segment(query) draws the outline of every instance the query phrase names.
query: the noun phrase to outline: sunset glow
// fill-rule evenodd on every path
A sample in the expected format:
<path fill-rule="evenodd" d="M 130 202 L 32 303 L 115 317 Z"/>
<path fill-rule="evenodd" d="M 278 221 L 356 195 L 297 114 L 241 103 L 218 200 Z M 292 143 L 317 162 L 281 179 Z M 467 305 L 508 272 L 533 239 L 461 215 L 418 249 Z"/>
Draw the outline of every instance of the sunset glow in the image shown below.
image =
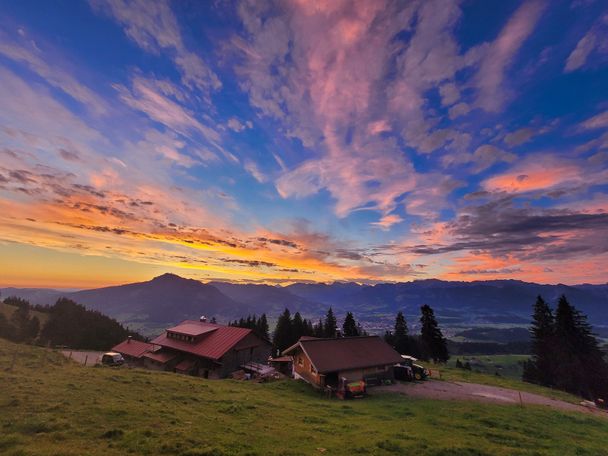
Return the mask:
<path fill-rule="evenodd" d="M 547 283 L 605 283 L 608 279 L 608 13 L 605 2 L 556 3 L 540 0 L 516 2 L 374 1 L 188 2 L 93 0 L 86 2 L 4 2 L 0 13 L 0 286 L 86 288 L 145 280 L 165 272 L 202 280 L 273 283 L 351 281 L 370 283 L 423 279 L 470 280 L 508 278 Z"/>

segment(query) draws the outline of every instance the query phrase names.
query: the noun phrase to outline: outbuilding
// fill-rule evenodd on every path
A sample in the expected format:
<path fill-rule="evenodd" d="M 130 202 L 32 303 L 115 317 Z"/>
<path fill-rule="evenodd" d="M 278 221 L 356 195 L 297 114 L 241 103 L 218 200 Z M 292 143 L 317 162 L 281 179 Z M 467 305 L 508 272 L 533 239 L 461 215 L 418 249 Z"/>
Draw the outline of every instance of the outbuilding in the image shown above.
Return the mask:
<path fill-rule="evenodd" d="M 302 338 L 295 344 L 284 351 L 282 356 L 291 356 L 293 360 L 293 374 L 295 378 L 302 379 L 316 387 L 321 388 L 329 387 L 336 388 L 342 379 L 348 382 L 355 382 L 363 380 L 369 386 L 380 383 L 385 380 L 394 380 L 393 366 L 402 361 L 401 355 L 391 347 L 378 336 L 365 336 L 361 337 L 331 338 Z"/>

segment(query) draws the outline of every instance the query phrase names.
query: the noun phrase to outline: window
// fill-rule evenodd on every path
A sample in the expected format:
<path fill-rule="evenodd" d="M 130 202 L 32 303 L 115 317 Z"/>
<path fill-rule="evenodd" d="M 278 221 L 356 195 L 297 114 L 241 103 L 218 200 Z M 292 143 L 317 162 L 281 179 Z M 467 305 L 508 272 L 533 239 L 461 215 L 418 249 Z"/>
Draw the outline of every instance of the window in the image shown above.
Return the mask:
<path fill-rule="evenodd" d="M 300 356 L 298 356 L 298 364 L 299 366 L 303 366 L 304 362 L 303 364 L 303 358 Z"/>

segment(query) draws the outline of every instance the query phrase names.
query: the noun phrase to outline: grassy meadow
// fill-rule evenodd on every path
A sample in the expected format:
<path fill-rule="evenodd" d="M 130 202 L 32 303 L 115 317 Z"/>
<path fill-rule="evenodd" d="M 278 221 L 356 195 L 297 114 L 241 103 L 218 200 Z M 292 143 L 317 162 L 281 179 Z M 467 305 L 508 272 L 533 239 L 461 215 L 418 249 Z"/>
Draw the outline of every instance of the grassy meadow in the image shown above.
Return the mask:
<path fill-rule="evenodd" d="M 440 373 L 440 380 L 456 382 L 460 381 L 514 389 L 545 396 L 551 398 L 577 404 L 583 399 L 579 397 L 560 390 L 552 389 L 521 381 L 521 373 L 522 367 L 519 362 L 528 358 L 528 355 L 469 355 L 458 357 L 464 363 L 468 360 L 472 366 L 471 371 L 455 367 L 456 357 L 450 359 L 446 365 L 437 366 L 430 363 L 423 363 L 427 368 Z M 504 370 L 497 370 L 495 366 L 504 366 Z M 500 375 L 494 375 L 498 371 Z"/>
<path fill-rule="evenodd" d="M 302 383 L 287 381 L 264 384 L 228 380 L 213 381 L 136 369 L 82 367 L 51 351 L 24 345 L 17 345 L 0 339 L 0 454 L 9 456 L 26 455 L 123 455 L 127 454 L 162 455 L 389 455 L 483 456 L 488 455 L 608 455 L 608 420 L 529 406 L 522 409 L 516 406 L 414 399 L 387 393 L 376 393 L 362 400 L 351 401 L 327 400 Z"/>
<path fill-rule="evenodd" d="M 14 313 L 17 309 L 17 307 L 12 305 L 6 304 L 0 301 L 0 314 L 3 314 L 8 321 L 12 317 Z M 36 316 L 39 320 L 42 327 L 48 320 L 49 317 L 47 313 L 42 312 L 35 310 L 31 310 L 30 313 L 31 317 Z"/>

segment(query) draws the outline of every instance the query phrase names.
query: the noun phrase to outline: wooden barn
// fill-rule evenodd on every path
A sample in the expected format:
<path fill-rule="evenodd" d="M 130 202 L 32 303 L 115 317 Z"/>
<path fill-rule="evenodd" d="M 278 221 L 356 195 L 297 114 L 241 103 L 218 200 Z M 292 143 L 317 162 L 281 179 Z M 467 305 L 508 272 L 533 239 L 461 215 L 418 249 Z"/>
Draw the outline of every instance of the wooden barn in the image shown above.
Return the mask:
<path fill-rule="evenodd" d="M 162 348 L 153 354 L 155 359 L 149 361 L 166 365 L 165 369 L 187 374 L 201 376 L 205 378 L 225 378 L 249 362 L 266 363 L 271 352 L 271 343 L 255 335 L 251 329 L 227 326 L 200 321 L 187 320 L 174 327 L 167 329 L 165 333 L 153 340 L 151 343 Z"/>
<path fill-rule="evenodd" d="M 251 329 L 227 326 L 200 321 L 187 320 L 167 330 L 148 344 L 128 339 L 112 349 L 149 369 L 169 371 L 208 378 L 224 378 L 248 363 L 259 363 L 266 364 L 271 352 L 271 343 L 255 335 Z"/>
<path fill-rule="evenodd" d="M 346 338 L 302 338 L 295 344 L 284 351 L 282 355 L 293 357 L 293 374 L 295 378 L 302 379 L 319 388 L 324 388 L 328 386 L 335 388 L 341 378 L 354 382 L 362 380 L 368 385 L 378 384 L 385 380 L 394 380 L 393 366 L 402 361 L 401 355 L 377 336 L 366 336 Z"/>
<path fill-rule="evenodd" d="M 143 366 L 145 357 L 149 353 L 153 352 L 156 348 L 153 344 L 135 340 L 129 336 L 128 339 L 113 347 L 111 351 L 120 353 L 128 364 L 139 366 Z"/>

